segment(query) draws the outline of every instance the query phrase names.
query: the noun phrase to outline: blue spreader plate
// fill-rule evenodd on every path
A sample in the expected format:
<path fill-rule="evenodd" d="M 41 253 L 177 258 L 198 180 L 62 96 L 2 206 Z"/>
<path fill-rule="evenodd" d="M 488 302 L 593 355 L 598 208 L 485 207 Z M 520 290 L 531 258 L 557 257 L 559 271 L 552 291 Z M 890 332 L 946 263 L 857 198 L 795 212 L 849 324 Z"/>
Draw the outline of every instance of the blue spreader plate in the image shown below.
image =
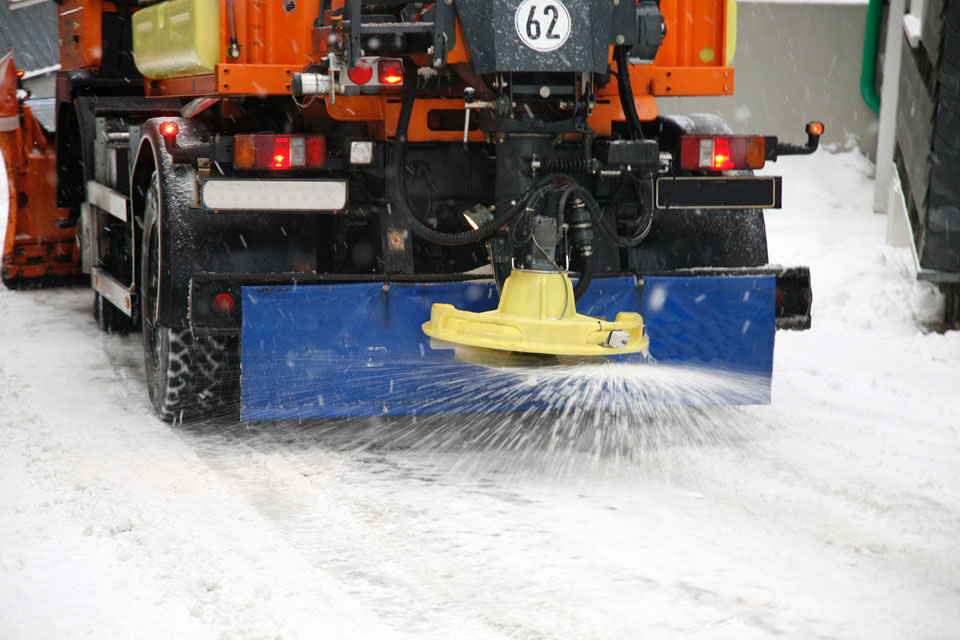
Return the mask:
<path fill-rule="evenodd" d="M 369 283 L 244 287 L 242 335 L 242 416 L 244 420 L 509 411 L 557 408 L 556 400 L 570 385 L 558 375 L 539 376 L 528 384 L 529 394 L 522 390 L 531 377 L 530 367 L 490 368 L 456 359 L 450 348 L 433 348 L 420 326 L 429 319 L 432 303 L 445 302 L 469 311 L 484 311 L 497 308 L 498 296 L 492 281 L 464 281 L 437 283 Z M 775 280 L 774 276 L 709 276 L 705 277 L 646 277 L 641 286 L 631 277 L 596 279 L 577 307 L 579 313 L 613 319 L 618 311 L 638 311 L 645 320 L 653 363 L 638 354 L 609 359 L 644 366 L 685 365 L 696 371 L 707 369 L 727 380 L 749 380 L 749 384 L 733 385 L 723 401 L 731 403 L 769 403 L 775 327 L 774 310 Z"/>

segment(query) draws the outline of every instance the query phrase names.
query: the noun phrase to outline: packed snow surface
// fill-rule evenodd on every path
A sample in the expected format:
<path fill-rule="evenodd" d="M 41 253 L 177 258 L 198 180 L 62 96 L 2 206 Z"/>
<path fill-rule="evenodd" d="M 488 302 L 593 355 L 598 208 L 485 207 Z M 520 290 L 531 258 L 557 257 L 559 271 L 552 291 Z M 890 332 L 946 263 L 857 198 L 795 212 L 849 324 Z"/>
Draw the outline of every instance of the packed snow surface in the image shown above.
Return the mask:
<path fill-rule="evenodd" d="M 218 423 L 172 428 L 153 417 L 144 386 L 140 336 L 101 335 L 91 319 L 91 290 L 0 291 L 0 637 L 6 640 L 266 638 L 947 638 L 960 630 L 960 392 L 960 334 L 931 331 L 943 304 L 934 288 L 914 281 L 908 252 L 884 246 L 884 217 L 871 213 L 872 167 L 857 151 L 819 152 L 812 157 L 783 159 L 769 169 L 784 174 L 784 209 L 767 214 L 772 262 L 811 265 L 815 299 L 811 331 L 778 333 L 771 406 L 690 410 L 634 422 L 630 438 L 611 438 L 624 427 L 601 417 L 565 428 L 563 447 L 539 423 L 393 420 L 235 425 Z"/>

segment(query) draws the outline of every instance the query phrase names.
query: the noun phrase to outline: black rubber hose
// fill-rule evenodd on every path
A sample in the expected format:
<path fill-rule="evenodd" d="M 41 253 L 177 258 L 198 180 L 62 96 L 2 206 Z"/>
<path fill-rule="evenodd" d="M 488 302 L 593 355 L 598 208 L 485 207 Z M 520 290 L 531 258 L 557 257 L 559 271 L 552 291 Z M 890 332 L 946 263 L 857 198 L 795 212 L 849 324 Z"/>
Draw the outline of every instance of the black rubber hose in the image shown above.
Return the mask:
<path fill-rule="evenodd" d="M 404 91 L 393 146 L 393 165 L 394 173 L 391 192 L 391 202 L 409 221 L 410 230 L 417 236 L 434 244 L 449 246 L 459 246 L 475 243 L 488 237 L 522 211 L 526 198 L 519 198 L 515 205 L 507 207 L 490 221 L 471 231 L 455 233 L 440 232 L 427 226 L 415 213 L 408 199 L 405 182 L 405 168 L 407 133 L 417 90 L 417 66 L 407 57 L 404 62 Z"/>
<path fill-rule="evenodd" d="M 575 301 L 579 301 L 586 291 L 592 281 L 593 271 L 593 262 L 592 253 L 585 254 L 581 253 L 581 275 L 574 288 L 574 293 Z"/>
<path fill-rule="evenodd" d="M 594 225 L 616 246 L 626 248 L 634 245 L 630 238 L 624 238 L 620 236 L 614 231 L 608 228 L 602 217 L 602 212 L 599 205 L 594 197 L 585 188 L 575 183 L 571 188 L 571 192 L 580 198 L 593 218 Z"/>
<path fill-rule="evenodd" d="M 629 63 L 627 59 L 627 47 L 618 45 L 615 49 L 615 58 L 617 69 L 617 77 L 618 89 L 621 105 L 629 127 L 635 139 L 643 139 L 644 137 L 639 116 L 636 109 L 635 98 L 632 91 L 632 86 L 629 71 Z"/>

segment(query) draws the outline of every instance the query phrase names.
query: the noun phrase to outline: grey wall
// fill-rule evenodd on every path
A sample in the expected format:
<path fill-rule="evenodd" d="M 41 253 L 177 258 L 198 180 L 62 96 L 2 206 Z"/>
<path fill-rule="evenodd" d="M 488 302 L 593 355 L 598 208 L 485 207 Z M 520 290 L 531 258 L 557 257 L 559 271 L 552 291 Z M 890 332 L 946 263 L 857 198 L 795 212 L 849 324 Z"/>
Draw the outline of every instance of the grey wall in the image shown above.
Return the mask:
<path fill-rule="evenodd" d="M 877 117 L 861 99 L 859 84 L 867 4 L 795 4 L 740 2 L 738 8 L 738 38 L 735 59 L 735 95 L 712 98 L 658 98 L 660 113 L 716 113 L 726 118 L 737 132 L 776 135 L 786 141 L 803 142 L 806 138 L 802 127 L 810 120 L 823 120 L 826 132 L 821 141 L 843 143 L 849 135 L 855 137 L 863 151 L 873 158 L 876 150 Z"/>

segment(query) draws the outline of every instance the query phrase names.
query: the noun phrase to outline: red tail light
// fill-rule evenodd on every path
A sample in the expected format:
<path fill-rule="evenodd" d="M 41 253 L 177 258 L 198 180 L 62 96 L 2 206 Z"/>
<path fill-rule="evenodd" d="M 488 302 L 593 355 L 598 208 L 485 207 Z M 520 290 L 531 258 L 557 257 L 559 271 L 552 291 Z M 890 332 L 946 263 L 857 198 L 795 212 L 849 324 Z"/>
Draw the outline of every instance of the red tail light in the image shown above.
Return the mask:
<path fill-rule="evenodd" d="M 225 316 L 229 315 L 233 310 L 235 306 L 235 300 L 229 293 L 218 293 L 213 299 L 212 304 L 214 312 L 218 315 Z"/>
<path fill-rule="evenodd" d="M 379 61 L 378 72 L 378 79 L 381 84 L 390 85 L 400 85 L 403 81 L 403 64 L 401 60 L 395 59 L 384 59 Z"/>
<path fill-rule="evenodd" d="M 734 163 L 731 154 L 730 143 L 729 139 L 723 138 L 714 140 L 712 155 L 712 168 L 716 170 L 725 170 L 734 168 Z"/>
<path fill-rule="evenodd" d="M 290 137 L 273 137 L 273 145 L 268 144 L 258 145 L 257 150 L 257 158 L 258 164 L 265 165 L 272 169 L 289 169 L 291 166 L 290 141 Z"/>
<path fill-rule="evenodd" d="M 761 136 L 682 136 L 680 166 L 685 169 L 702 169 L 717 170 L 762 168 L 765 164 L 766 154 L 765 139 Z"/>
<path fill-rule="evenodd" d="M 166 137 L 173 137 L 177 135 L 179 131 L 178 124 L 175 122 L 165 122 L 160 125 L 160 133 Z"/>
<path fill-rule="evenodd" d="M 287 170 L 320 167 L 324 166 L 326 155 L 324 136 L 258 134 L 235 136 L 233 146 L 234 167 L 240 169 L 256 169 Z"/>
<path fill-rule="evenodd" d="M 348 70 L 348 75 L 351 81 L 360 85 L 368 83 L 373 78 L 373 69 L 370 63 L 366 60 L 362 58 L 357 60 L 353 69 Z"/>

